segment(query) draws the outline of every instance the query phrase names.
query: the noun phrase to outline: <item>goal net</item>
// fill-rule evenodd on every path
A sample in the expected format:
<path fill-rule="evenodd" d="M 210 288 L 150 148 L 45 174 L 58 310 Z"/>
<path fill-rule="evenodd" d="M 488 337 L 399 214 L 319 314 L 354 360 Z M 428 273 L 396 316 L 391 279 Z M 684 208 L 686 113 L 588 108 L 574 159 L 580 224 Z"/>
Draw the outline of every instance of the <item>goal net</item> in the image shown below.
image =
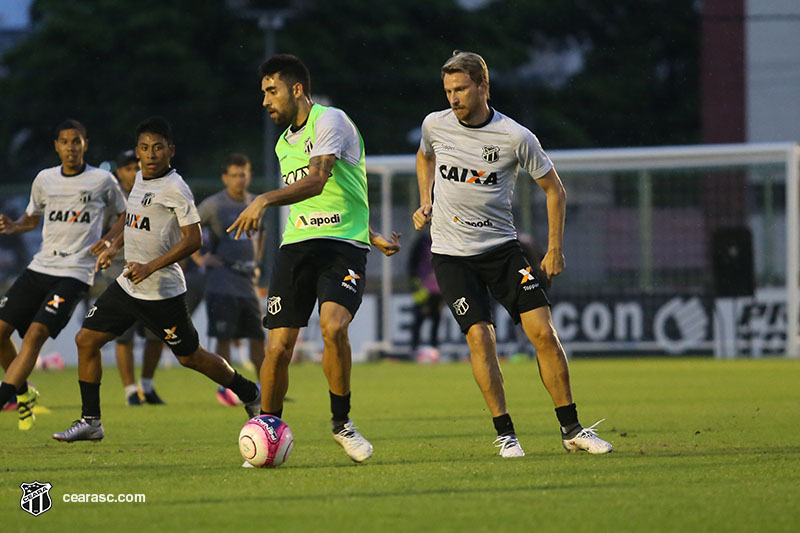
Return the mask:
<path fill-rule="evenodd" d="M 798 341 L 798 287 L 800 231 L 798 227 L 798 181 L 800 146 L 790 143 L 549 151 L 568 194 L 564 243 L 567 267 L 550 289 L 554 322 L 568 353 L 616 354 L 714 354 L 719 357 L 778 355 L 800 356 Z M 368 277 L 378 297 L 379 347 L 386 351 L 403 351 L 410 341 L 409 314 L 413 304 L 407 271 L 408 251 L 417 236 L 410 219 L 418 201 L 413 155 L 368 157 L 373 227 L 404 233 L 404 250 L 396 257 L 379 259 L 371 254 Z M 515 192 L 514 206 L 517 229 L 536 255 L 547 248 L 547 220 L 544 194 L 521 169 Z M 524 344 L 505 313 L 498 308 L 495 317 L 500 352 L 513 353 Z M 445 307 L 439 333 L 439 343 L 456 354 L 467 352 L 461 335 Z"/>

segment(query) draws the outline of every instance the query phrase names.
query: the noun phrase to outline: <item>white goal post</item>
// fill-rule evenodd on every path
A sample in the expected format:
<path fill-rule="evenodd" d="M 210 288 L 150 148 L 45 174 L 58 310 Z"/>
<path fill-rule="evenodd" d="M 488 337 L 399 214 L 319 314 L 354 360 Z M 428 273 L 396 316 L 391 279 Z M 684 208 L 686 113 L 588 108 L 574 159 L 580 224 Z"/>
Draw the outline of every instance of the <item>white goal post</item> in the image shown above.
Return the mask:
<path fill-rule="evenodd" d="M 785 187 L 785 264 L 786 338 L 784 354 L 790 357 L 800 357 L 800 333 L 798 329 L 800 254 L 800 144 L 778 143 L 679 146 L 664 147 L 569 150 L 553 150 L 548 153 L 566 184 L 570 175 L 589 175 L 595 173 L 634 172 L 647 177 L 651 171 L 655 172 L 686 169 L 716 169 L 740 167 L 746 169 L 756 165 L 779 165 L 783 168 L 782 177 Z M 385 236 L 398 227 L 407 227 L 408 221 L 393 220 L 392 182 L 399 175 L 404 175 L 407 180 L 414 173 L 415 155 L 367 156 L 367 171 L 380 177 L 380 227 Z M 392 349 L 391 332 L 392 325 L 391 304 L 393 292 L 393 264 L 391 258 L 383 257 L 381 267 L 381 321 L 380 346 L 388 350 Z M 648 208 L 647 204 L 638 206 L 639 212 Z M 653 251 L 645 249 L 645 256 Z"/>

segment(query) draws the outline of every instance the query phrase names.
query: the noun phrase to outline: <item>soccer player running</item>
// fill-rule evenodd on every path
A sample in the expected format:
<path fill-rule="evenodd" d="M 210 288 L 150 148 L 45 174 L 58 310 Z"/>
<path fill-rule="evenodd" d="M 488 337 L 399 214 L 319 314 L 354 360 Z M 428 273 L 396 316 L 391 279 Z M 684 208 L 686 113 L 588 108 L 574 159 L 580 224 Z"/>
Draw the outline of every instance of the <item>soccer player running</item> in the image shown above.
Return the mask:
<path fill-rule="evenodd" d="M 76 306 L 84 297 L 94 281 L 95 255 L 105 248 L 106 239 L 101 238 L 104 211 L 108 209 L 118 216 L 125 210 L 124 198 L 115 178 L 108 172 L 85 164 L 84 157 L 88 144 L 85 126 L 75 120 L 66 120 L 56 127 L 54 145 L 62 165 L 42 170 L 33 181 L 29 203 L 24 214 L 15 221 L 0 213 L 0 234 L 18 234 L 34 230 L 44 216 L 41 249 L 0 301 L 0 358 L 6 371 L 0 389 L 0 406 L 17 395 L 20 430 L 29 430 L 35 423 L 34 409 L 39 393 L 26 381 L 34 367 L 41 348 L 48 337 L 55 338 L 69 321 Z M 10 337 L 15 329 L 23 339 L 19 352 Z"/>
<path fill-rule="evenodd" d="M 238 238 L 243 232 L 250 233 L 258 229 L 265 209 L 271 206 L 292 205 L 271 280 L 264 324 L 269 331 L 266 357 L 261 367 L 262 413 L 281 416 L 289 382 L 289 365 L 300 328 L 306 326 L 315 302 L 319 301 L 320 324 L 323 340 L 323 370 L 328 381 L 334 440 L 341 445 L 353 461 L 362 462 L 372 455 L 373 447 L 356 429 L 349 417 L 351 394 L 351 350 L 348 337 L 348 327 L 360 305 L 364 289 L 366 257 L 371 242 L 387 256 L 399 250 L 399 235 L 393 233 L 390 241 L 370 229 L 364 145 L 357 128 L 343 111 L 314 103 L 311 98 L 309 71 L 295 55 L 279 54 L 268 59 L 260 68 L 263 105 L 275 124 L 287 127 L 275 145 L 285 187 L 261 194 L 245 209 L 228 229 Z"/>
<path fill-rule="evenodd" d="M 202 373 L 214 381 L 233 390 L 243 402 L 249 416 L 256 416 L 260 402 L 260 394 L 256 384 L 242 377 L 220 356 L 205 350 L 201 345 L 187 309 L 185 298 L 186 286 L 184 275 L 177 263 L 201 247 L 202 241 L 198 215 L 190 188 L 170 164 L 175 152 L 171 127 L 163 118 L 153 117 L 140 123 L 136 131 L 136 153 L 142 166 L 129 195 L 124 220 L 124 229 L 97 259 L 98 268 L 106 268 L 123 244 L 126 263 L 120 276 L 101 295 L 89 311 L 75 340 L 78 348 L 78 373 L 83 416 L 65 431 L 53 434 L 54 439 L 65 442 L 84 440 L 102 440 L 104 433 L 100 418 L 100 384 L 102 373 L 101 347 L 124 332 L 137 320 L 162 337 L 182 365 Z"/>
<path fill-rule="evenodd" d="M 135 332 L 141 330 L 138 321 L 116 339 L 115 353 L 119 372 L 124 388 L 125 399 L 128 406 L 141 406 L 143 402 L 153 405 L 161 405 L 166 404 L 155 391 L 153 382 L 156 369 L 160 361 L 164 343 L 161 336 L 158 336 L 148 329 L 144 329 L 145 342 L 143 354 L 140 383 L 143 398 L 140 397 L 135 381 L 133 349 Z M 116 174 L 126 199 L 135 182 L 135 177 L 139 170 L 139 162 L 134 149 L 124 150 L 119 154 L 116 161 L 117 165 Z M 120 273 L 124 265 L 123 257 L 118 255 L 108 269 L 104 270 L 104 278 L 113 281 Z"/>
<path fill-rule="evenodd" d="M 251 164 L 247 156 L 234 152 L 226 158 L 221 179 L 226 188 L 202 201 L 198 207 L 202 225 L 209 233 L 208 252 L 202 256 L 202 262 L 206 269 L 206 304 L 208 319 L 208 335 L 217 339 L 216 352 L 230 362 L 231 342 L 235 339 L 248 339 L 250 360 L 258 373 L 265 354 L 265 334 L 261 322 L 261 311 L 255 284 L 259 271 L 257 265 L 263 245 L 262 235 L 252 241 L 235 239 L 227 229 L 254 198 L 248 190 L 252 177 Z M 228 396 L 225 387 L 218 391 L 219 401 L 227 401 Z"/>
<path fill-rule="evenodd" d="M 548 249 L 539 267 L 549 278 L 562 272 L 565 266 L 562 248 L 566 195 L 560 178 L 535 136 L 527 129 L 489 106 L 489 71 L 482 57 L 474 53 L 456 51 L 441 69 L 444 89 L 451 108 L 429 114 L 422 123 L 422 137 L 416 160 L 421 205 L 413 215 L 414 226 L 418 231 L 431 221 L 433 265 L 444 298 L 465 335 L 470 351 L 473 374 L 492 415 L 498 438 L 494 441 L 502 457 L 518 457 L 524 455 L 507 410 L 502 375 L 496 353 L 496 341 L 489 292 L 505 307 L 516 323 L 521 322 L 526 334 L 536 349 L 541 378 L 554 403 L 563 445 L 568 452 L 582 450 L 597 454 L 613 451 L 611 444 L 598 438 L 594 429 L 581 427 L 572 394 L 567 360 L 551 318 L 548 298 L 540 280 L 518 241 L 512 215 L 512 196 L 520 165 L 526 170 L 546 194 L 549 230 Z"/>

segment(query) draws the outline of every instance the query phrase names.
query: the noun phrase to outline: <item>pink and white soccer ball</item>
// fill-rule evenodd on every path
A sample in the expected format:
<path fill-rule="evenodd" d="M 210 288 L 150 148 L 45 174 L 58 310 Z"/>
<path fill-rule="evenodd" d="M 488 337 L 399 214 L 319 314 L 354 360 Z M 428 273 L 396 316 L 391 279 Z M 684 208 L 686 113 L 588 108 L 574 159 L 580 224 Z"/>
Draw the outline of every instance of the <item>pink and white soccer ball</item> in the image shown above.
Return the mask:
<path fill-rule="evenodd" d="M 262 415 L 250 419 L 243 427 L 239 436 L 239 449 L 244 459 L 254 467 L 274 468 L 286 462 L 291 454 L 293 447 L 293 435 L 288 425 L 278 417 L 271 415 Z"/>

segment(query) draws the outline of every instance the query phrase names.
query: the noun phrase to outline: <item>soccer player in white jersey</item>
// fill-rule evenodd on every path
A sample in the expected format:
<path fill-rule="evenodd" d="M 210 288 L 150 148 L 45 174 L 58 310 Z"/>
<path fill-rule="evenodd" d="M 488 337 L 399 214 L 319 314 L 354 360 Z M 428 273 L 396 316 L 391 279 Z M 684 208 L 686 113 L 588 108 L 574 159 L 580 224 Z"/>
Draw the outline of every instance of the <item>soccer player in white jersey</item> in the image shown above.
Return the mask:
<path fill-rule="evenodd" d="M 155 334 L 148 329 L 144 328 L 137 322 L 116 339 L 116 356 L 117 366 L 124 388 L 125 401 L 128 406 L 141 406 L 143 401 L 148 404 L 155 405 L 161 405 L 166 404 L 156 392 L 153 384 L 155 372 L 160 361 L 164 343 L 161 336 Z M 134 149 L 128 149 L 118 154 L 116 174 L 126 199 L 135 182 L 135 177 L 139 170 L 139 161 Z M 140 385 L 142 398 L 135 383 L 134 360 L 133 351 L 135 331 L 143 333 L 145 340 L 143 351 Z M 117 256 L 110 267 L 103 271 L 103 278 L 107 281 L 106 286 L 114 281 L 121 271 L 124 264 L 122 256 Z M 191 315 L 192 309 L 190 304 L 189 309 Z"/>
<path fill-rule="evenodd" d="M 516 323 L 520 323 L 536 349 L 541 378 L 552 399 L 561 429 L 562 444 L 568 452 L 583 450 L 596 454 L 612 452 L 612 445 L 598 438 L 594 429 L 581 427 L 572 394 L 567 359 L 553 324 L 543 282 L 518 242 L 511 209 L 513 192 L 519 165 L 526 170 L 546 194 L 549 231 L 547 251 L 539 267 L 548 279 L 561 273 L 566 265 L 562 249 L 566 195 L 560 178 L 535 136 L 527 129 L 489 106 L 489 77 L 487 65 L 479 54 L 456 51 L 441 69 L 444 89 L 451 108 L 429 114 L 422 123 L 422 137 L 416 163 L 421 205 L 413 215 L 414 226 L 418 231 L 431 221 L 433 264 L 444 299 L 465 335 L 469 346 L 474 377 L 490 410 L 498 437 L 495 441 L 502 457 L 518 457 L 524 455 L 507 410 L 502 375 L 496 353 L 496 340 L 489 293 L 505 307 Z"/>
<path fill-rule="evenodd" d="M 142 166 L 129 195 L 124 220 L 124 230 L 98 258 L 97 265 L 102 268 L 107 266 L 124 243 L 126 264 L 121 275 L 101 295 L 89 311 L 76 338 L 79 365 L 78 373 L 82 404 L 82 417 L 66 430 L 53 435 L 54 439 L 66 442 L 81 440 L 102 440 L 104 433 L 100 418 L 100 383 L 102 372 L 101 347 L 124 332 L 137 320 L 162 337 L 182 365 L 202 373 L 214 381 L 233 390 L 243 402 L 249 416 L 258 415 L 261 398 L 257 385 L 241 376 L 219 355 L 206 351 L 200 344 L 185 302 L 186 285 L 183 273 L 177 262 L 201 248 L 202 239 L 198 215 L 190 188 L 170 164 L 175 152 L 171 127 L 163 118 L 153 117 L 140 123 L 136 132 L 136 152 Z"/>
<path fill-rule="evenodd" d="M 92 254 L 98 254 L 107 240 L 101 237 L 104 211 L 108 209 L 118 215 L 124 211 L 124 198 L 115 178 L 108 172 L 88 165 L 83 161 L 88 144 L 85 127 L 78 121 L 66 120 L 56 128 L 54 145 L 62 165 L 42 170 L 33 181 L 29 203 L 24 214 L 15 221 L 0 213 L 0 234 L 19 234 L 35 229 L 43 217 L 42 246 L 23 273 L 0 300 L 0 358 L 6 371 L 0 390 L 0 406 L 4 404 L 16 394 L 19 414 L 18 428 L 22 430 L 29 430 L 35 422 L 34 408 L 39 393 L 25 382 L 34 367 L 41 348 L 48 337 L 55 338 L 68 322 L 77 304 L 86 294 L 94 281 L 95 259 Z M 15 329 L 23 339 L 19 352 L 10 337 Z"/>

